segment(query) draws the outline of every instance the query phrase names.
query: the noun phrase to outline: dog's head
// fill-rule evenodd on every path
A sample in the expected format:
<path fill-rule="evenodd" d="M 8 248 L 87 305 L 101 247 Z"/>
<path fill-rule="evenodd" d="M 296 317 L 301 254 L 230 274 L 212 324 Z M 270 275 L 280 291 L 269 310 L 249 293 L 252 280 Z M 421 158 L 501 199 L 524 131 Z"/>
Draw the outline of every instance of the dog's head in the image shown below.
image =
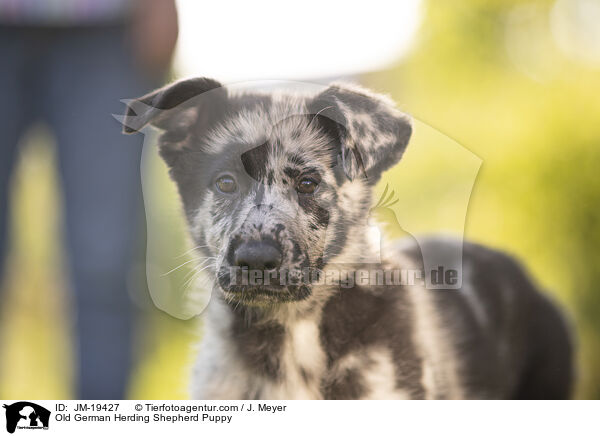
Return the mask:
<path fill-rule="evenodd" d="M 233 92 L 214 80 L 197 78 L 177 82 L 128 103 L 128 109 L 123 121 L 125 132 L 132 133 L 149 124 L 161 130 L 160 151 L 179 190 L 193 239 L 202 255 L 212 258 L 218 283 L 229 301 L 249 305 L 262 305 L 304 300 L 314 293 L 306 273 L 314 274 L 333 261 L 341 259 L 345 250 L 360 251 L 371 201 L 370 188 L 380 177 L 382 172 L 398 162 L 409 140 L 412 131 L 410 121 L 385 98 L 348 85 L 333 85 L 312 96 Z M 348 256 L 355 261 L 360 253 L 352 253 Z"/>

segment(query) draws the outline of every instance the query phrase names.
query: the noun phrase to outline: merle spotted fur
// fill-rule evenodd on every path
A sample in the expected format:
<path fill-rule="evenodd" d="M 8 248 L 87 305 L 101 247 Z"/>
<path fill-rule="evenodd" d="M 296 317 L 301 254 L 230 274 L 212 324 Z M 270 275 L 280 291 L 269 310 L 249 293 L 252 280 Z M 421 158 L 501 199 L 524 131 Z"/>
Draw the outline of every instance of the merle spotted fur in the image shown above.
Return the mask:
<path fill-rule="evenodd" d="M 360 267 L 372 251 L 366 237 L 372 187 L 383 173 L 399 161 L 412 134 L 411 121 L 386 98 L 353 86 L 337 83 L 311 95 L 235 91 L 211 79 L 200 78 L 179 81 L 129 103 L 124 123 L 127 134 L 151 125 L 161 130 L 160 151 L 179 190 L 191 235 L 200 255 L 216 259 L 211 266 L 216 283 L 205 319 L 203 341 L 195 367 L 191 390 L 193 398 L 228 399 L 513 398 L 568 398 L 572 383 L 572 348 L 567 327 L 558 309 L 533 284 L 517 263 L 505 255 L 476 244 L 464 243 L 462 288 L 457 290 L 429 290 L 421 286 L 342 286 L 279 281 L 284 274 L 308 268 L 323 272 L 345 264 Z M 424 268 L 420 248 L 412 243 L 387 252 L 378 268 Z M 238 284 L 243 267 L 271 272 L 274 279 L 267 284 Z M 440 251 L 463 242 L 434 237 L 422 243 Z"/>

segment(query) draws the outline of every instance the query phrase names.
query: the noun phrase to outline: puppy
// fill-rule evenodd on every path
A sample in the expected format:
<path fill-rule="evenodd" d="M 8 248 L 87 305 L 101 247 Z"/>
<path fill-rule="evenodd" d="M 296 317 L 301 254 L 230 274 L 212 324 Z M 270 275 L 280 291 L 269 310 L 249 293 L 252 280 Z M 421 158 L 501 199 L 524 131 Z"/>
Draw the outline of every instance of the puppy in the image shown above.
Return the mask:
<path fill-rule="evenodd" d="M 412 134 L 411 120 L 384 97 L 350 85 L 334 84 L 312 94 L 239 92 L 204 77 L 180 81 L 130 102 L 123 121 L 125 133 L 133 133 L 150 124 L 160 130 L 159 150 L 179 191 L 190 233 L 200 255 L 208 259 L 215 284 L 206 316 L 203 341 L 193 373 L 192 398 L 215 399 L 359 399 L 568 398 L 572 384 L 572 348 L 568 328 L 556 307 L 537 290 L 515 260 L 483 246 L 438 237 L 391 246 L 378 258 L 367 238 L 372 186 L 400 159 Z M 457 289 L 429 290 L 425 282 L 379 281 L 401 270 L 426 272 L 422 253 L 436 253 L 436 259 L 456 264 L 455 253 L 462 251 L 460 285 Z"/>

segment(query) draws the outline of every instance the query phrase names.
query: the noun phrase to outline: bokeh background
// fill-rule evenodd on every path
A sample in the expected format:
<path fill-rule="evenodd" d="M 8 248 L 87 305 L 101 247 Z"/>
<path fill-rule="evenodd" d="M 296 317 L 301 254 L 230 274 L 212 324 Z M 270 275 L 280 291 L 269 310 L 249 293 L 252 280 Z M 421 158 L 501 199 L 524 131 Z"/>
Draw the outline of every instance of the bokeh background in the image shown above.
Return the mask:
<path fill-rule="evenodd" d="M 600 98 L 600 2 L 596 0 L 414 0 L 402 2 L 392 10 L 382 2 L 367 2 L 361 7 L 339 4 L 334 7 L 302 2 L 291 7 L 263 2 L 247 6 L 181 0 L 179 4 L 181 32 L 172 77 L 207 74 L 228 82 L 256 79 L 290 79 L 322 82 L 340 77 L 349 78 L 393 97 L 400 107 L 418 120 L 415 136 L 403 161 L 387 174 L 379 189 L 387 183 L 403 194 L 396 211 L 412 210 L 414 232 L 463 231 L 466 238 L 505 250 L 519 258 L 535 278 L 567 311 L 577 339 L 578 369 L 576 398 L 600 398 Z M 23 139 L 19 166 L 12 184 L 12 248 L 2 286 L 8 287 L 7 300 L 1 306 L 0 345 L 0 398 L 64 399 L 73 397 L 71 333 L 69 329 L 70 300 L 60 228 L 62 195 L 58 186 L 52 135 L 41 125 Z M 129 398 L 186 398 L 189 366 L 202 329 L 198 318 L 179 319 L 160 311 L 144 295 L 136 300 L 144 313 L 137 330 L 137 364 L 129 390 Z M 153 204 L 164 204 L 164 210 L 177 210 L 177 204 L 163 164 L 152 154 L 143 163 L 149 176 Z M 431 213 L 431 204 L 451 205 L 464 200 L 464 189 L 472 181 L 474 164 L 479 168 L 464 221 L 445 228 L 443 218 L 455 219 L 450 206 Z M 171 229 L 168 253 L 186 253 L 185 234 Z M 145 287 L 138 279 L 145 266 L 141 260 L 131 279 L 134 299 Z M 175 212 L 162 215 L 165 228 L 181 230 L 181 219 Z M 171 275 L 176 290 L 189 272 L 184 267 Z M 456 148 L 469 155 L 448 167 Z M 182 264 L 181 258 L 163 260 L 166 266 Z M 225 26 L 227 31 L 208 39 L 207 34 Z M 266 29 L 264 22 L 277 23 Z"/>

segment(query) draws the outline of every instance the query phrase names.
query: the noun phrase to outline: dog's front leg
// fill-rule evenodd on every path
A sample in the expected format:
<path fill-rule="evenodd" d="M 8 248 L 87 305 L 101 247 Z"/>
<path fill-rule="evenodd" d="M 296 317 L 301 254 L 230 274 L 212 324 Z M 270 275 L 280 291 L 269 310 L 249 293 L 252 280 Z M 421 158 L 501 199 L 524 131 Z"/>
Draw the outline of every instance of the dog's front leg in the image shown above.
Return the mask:
<path fill-rule="evenodd" d="M 256 379 L 252 377 L 240 356 L 235 344 L 232 340 L 231 323 L 232 319 L 230 310 L 217 298 L 213 298 L 209 304 L 206 311 L 203 315 L 203 329 L 202 340 L 193 365 L 190 386 L 190 399 L 220 400 L 237 399 L 254 399 L 256 395 L 252 385 L 256 383 Z"/>
<path fill-rule="evenodd" d="M 231 349 L 231 345 L 215 336 L 206 334 L 202 344 L 193 368 L 190 394 L 192 399 L 222 400 L 237 399 L 248 399 L 250 390 L 250 379 L 246 370 L 240 364 L 240 360 L 235 354 L 235 350 Z"/>

